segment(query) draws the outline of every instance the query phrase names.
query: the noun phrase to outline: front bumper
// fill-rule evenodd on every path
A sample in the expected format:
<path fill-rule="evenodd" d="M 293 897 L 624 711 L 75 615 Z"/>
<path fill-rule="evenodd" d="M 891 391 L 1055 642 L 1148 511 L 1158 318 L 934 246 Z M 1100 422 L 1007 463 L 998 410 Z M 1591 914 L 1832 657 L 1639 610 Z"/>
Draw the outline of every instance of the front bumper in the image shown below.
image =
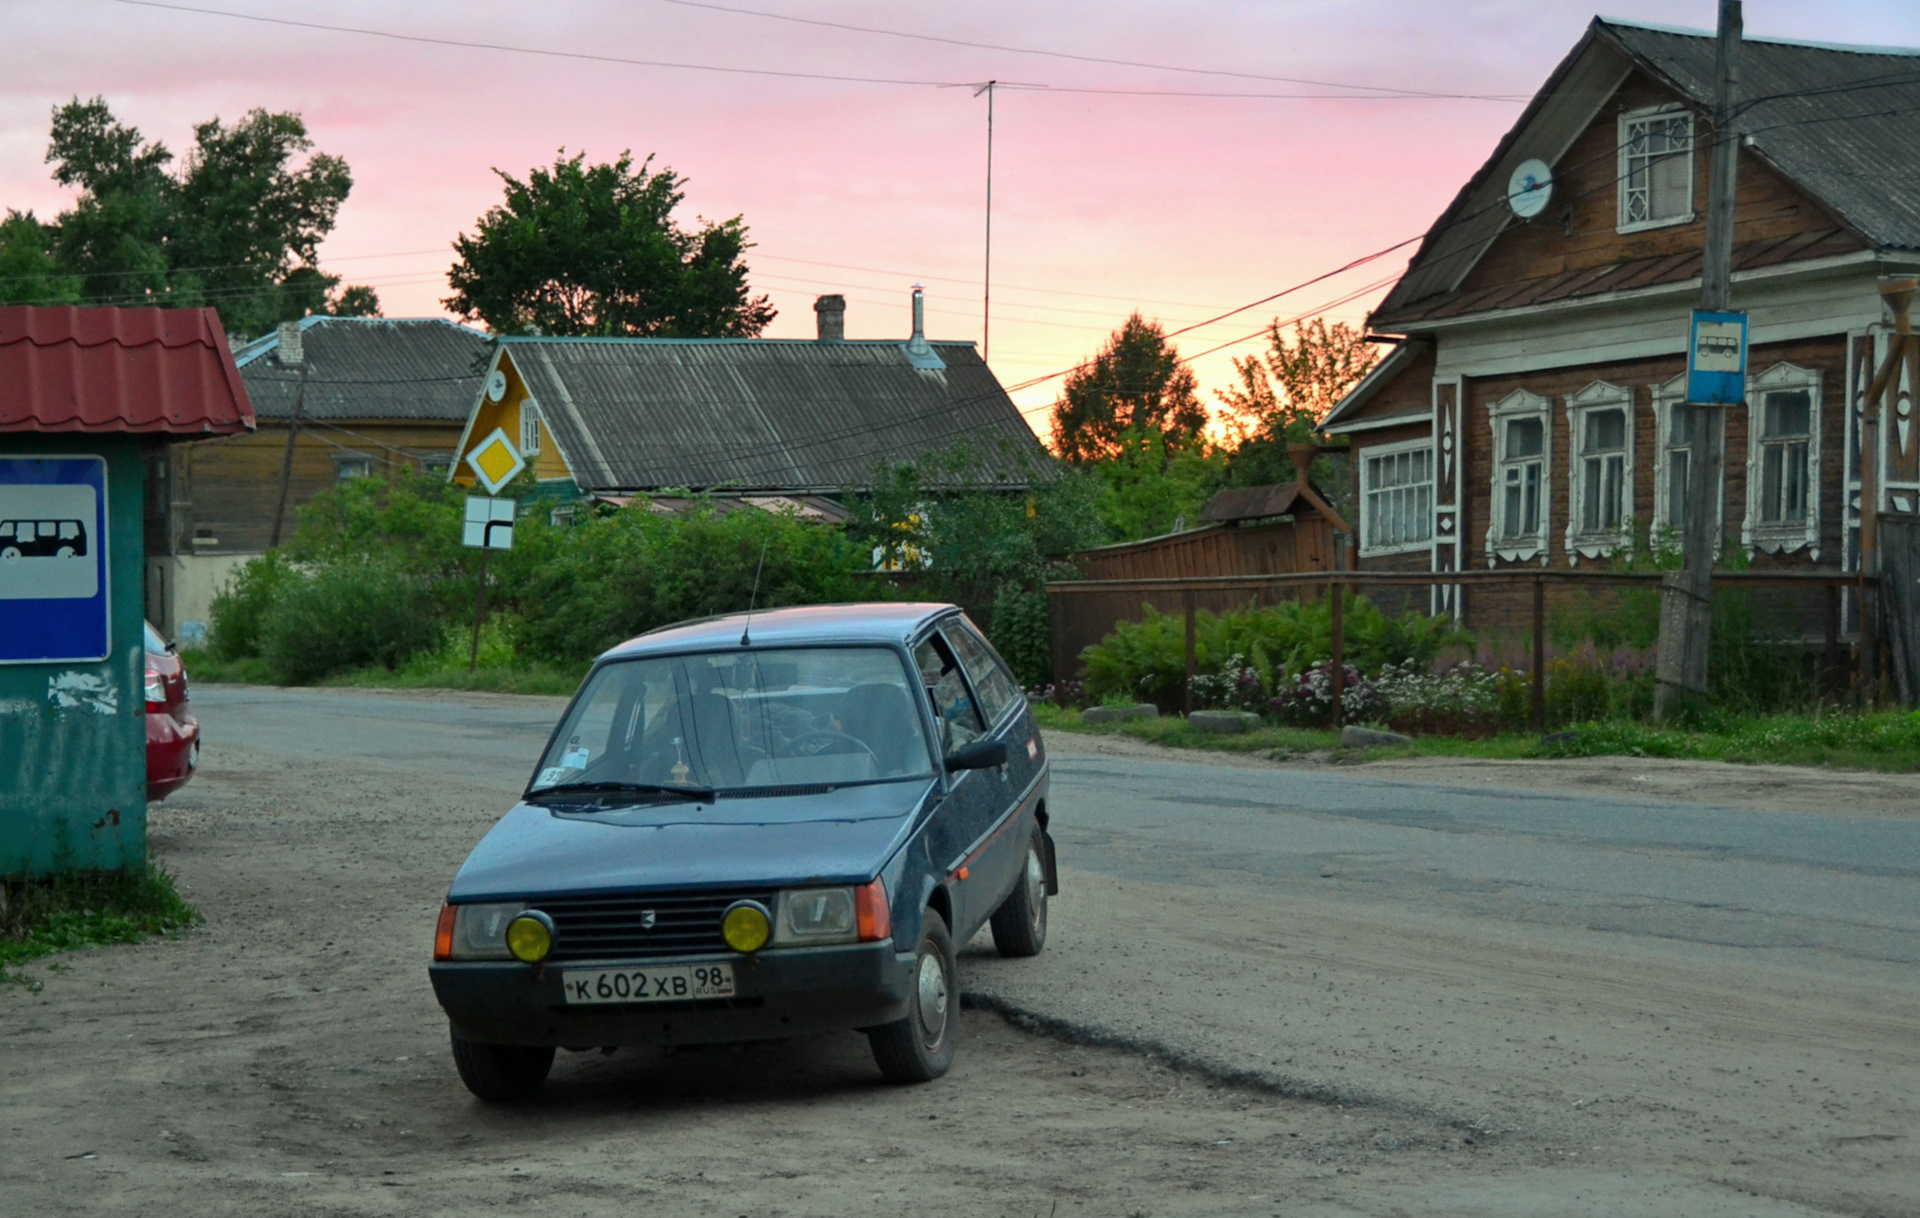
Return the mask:
<path fill-rule="evenodd" d="M 866 1028 L 893 1022 L 907 1015 L 914 956 L 897 954 L 889 942 L 829 947 L 767 950 L 750 957 L 724 952 L 656 961 L 677 966 L 729 961 L 735 968 L 736 997 L 698 1002 L 568 1006 L 562 992 L 562 975 L 570 968 L 594 969 L 628 962 L 563 965 L 538 970 L 517 962 L 436 962 L 429 966 L 430 980 L 456 1035 L 474 1042 L 582 1047 L 710 1044 L 772 1039 L 822 1032 Z"/>

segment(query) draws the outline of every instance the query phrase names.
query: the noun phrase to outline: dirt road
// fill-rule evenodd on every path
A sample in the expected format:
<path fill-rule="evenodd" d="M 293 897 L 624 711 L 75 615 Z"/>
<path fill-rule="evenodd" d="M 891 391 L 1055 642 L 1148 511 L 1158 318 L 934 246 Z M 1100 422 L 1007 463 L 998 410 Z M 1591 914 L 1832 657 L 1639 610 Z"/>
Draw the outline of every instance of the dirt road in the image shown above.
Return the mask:
<path fill-rule="evenodd" d="M 1906 1214 L 1920 1212 L 1914 1102 L 1920 1078 L 1910 964 L 1870 957 L 1886 928 L 1868 928 L 1832 971 L 1782 950 L 1752 951 L 1484 914 L 1452 899 L 1420 917 L 1372 892 L 1358 858 L 1276 892 L 1230 869 L 1204 883 L 1152 883 L 1115 868 L 1070 867 L 1046 956 L 1005 963 L 976 943 L 961 966 L 974 996 L 955 1073 L 926 1088 L 882 1085 L 858 1036 L 676 1056 L 564 1054 L 543 1101 L 527 1109 L 483 1109 L 460 1089 L 424 973 L 433 913 L 459 858 L 509 802 L 525 769 L 484 727 L 496 715 L 507 733 L 553 713 L 548 700 L 393 699 L 380 748 L 352 764 L 316 757 L 270 727 L 274 700 L 247 707 L 254 745 L 206 699 L 212 742 L 197 782 L 153 814 L 153 844 L 209 923 L 184 939 L 82 953 L 41 974 L 43 989 L 0 988 L 0 1185 L 8 1213 L 463 1213 L 918 1214 Z M 468 759 L 431 726 L 444 720 L 466 735 Z M 1090 826 L 1124 805 L 1083 809 Z M 1060 740 L 1061 765 L 1089 750 Z"/>

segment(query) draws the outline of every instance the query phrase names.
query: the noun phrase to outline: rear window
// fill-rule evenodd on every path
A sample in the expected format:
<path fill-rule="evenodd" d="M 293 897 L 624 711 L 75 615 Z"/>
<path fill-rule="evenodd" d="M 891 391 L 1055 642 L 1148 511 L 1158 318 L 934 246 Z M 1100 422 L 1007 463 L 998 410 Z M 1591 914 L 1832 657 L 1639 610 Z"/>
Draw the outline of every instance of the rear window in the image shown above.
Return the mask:
<path fill-rule="evenodd" d="M 155 629 L 150 623 L 143 623 L 144 635 L 144 645 L 146 652 L 154 654 L 165 654 L 168 649 L 167 642 Z"/>

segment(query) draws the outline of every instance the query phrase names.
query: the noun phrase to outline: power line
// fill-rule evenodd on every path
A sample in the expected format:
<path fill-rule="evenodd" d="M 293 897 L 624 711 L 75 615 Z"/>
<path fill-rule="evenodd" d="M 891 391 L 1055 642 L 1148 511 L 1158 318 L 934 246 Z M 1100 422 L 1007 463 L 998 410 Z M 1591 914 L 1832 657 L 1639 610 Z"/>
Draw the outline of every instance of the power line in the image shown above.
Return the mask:
<path fill-rule="evenodd" d="M 1526 99 L 1500 95 L 1459 94 L 1300 78 L 1130 60 L 983 42 L 852 24 L 703 2 L 699 0 L 660 0 L 665 4 L 833 29 L 977 49 L 1089 63 L 1319 87 L 1356 90 L 1402 98 L 1514 101 Z"/>
<path fill-rule="evenodd" d="M 110 0 L 117 4 L 325 32 L 349 34 L 416 44 L 629 66 L 802 80 L 927 88 L 967 87 L 968 82 L 894 77 L 883 77 L 645 59 L 606 54 L 504 44 L 275 17 L 152 0 Z M 1353 94 L 1221 92 L 1110 88 L 1029 84 L 1014 86 L 1026 91 L 1119 96 L 1209 98 L 1236 100 L 1342 100 L 1350 101 L 1443 100 L 1454 95 L 1416 93 Z M 1459 95 L 1460 99 L 1517 102 L 1524 98 Z"/>

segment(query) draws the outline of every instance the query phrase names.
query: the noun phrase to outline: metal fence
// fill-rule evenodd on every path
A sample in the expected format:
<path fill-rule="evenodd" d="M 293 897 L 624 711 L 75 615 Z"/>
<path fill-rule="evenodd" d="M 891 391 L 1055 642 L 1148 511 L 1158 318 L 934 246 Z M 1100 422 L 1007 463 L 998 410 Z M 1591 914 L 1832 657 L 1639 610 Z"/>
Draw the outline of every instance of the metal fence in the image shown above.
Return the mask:
<path fill-rule="evenodd" d="M 1534 729 L 1544 731 L 1548 587 L 1583 589 L 1589 594 L 1610 588 L 1661 586 L 1670 573 L 1561 569 L 1439 572 L 1319 572 L 1190 578 L 1063 581 L 1046 585 L 1052 611 L 1052 663 L 1056 682 L 1076 675 L 1081 648 L 1109 634 L 1118 621 L 1129 620 L 1142 604 L 1184 615 L 1186 686 L 1184 710 L 1191 711 L 1192 681 L 1196 674 L 1196 613 L 1203 607 L 1215 612 L 1271 602 L 1275 598 L 1327 595 L 1331 601 L 1333 706 L 1335 723 L 1340 722 L 1345 665 L 1344 607 L 1349 590 L 1392 588 L 1498 589 L 1530 600 L 1531 708 Z M 1850 653 L 1842 636 L 1845 591 L 1863 592 L 1870 582 L 1857 573 L 1809 571 L 1727 571 L 1714 574 L 1715 587 L 1795 589 L 1803 594 L 1824 589 L 1820 641 L 1823 668 L 1832 676 L 1850 675 L 1853 685 L 1873 696 L 1883 674 L 1859 672 L 1859 655 Z M 1123 616 L 1115 614 L 1116 603 L 1130 604 L 1132 611 Z"/>

